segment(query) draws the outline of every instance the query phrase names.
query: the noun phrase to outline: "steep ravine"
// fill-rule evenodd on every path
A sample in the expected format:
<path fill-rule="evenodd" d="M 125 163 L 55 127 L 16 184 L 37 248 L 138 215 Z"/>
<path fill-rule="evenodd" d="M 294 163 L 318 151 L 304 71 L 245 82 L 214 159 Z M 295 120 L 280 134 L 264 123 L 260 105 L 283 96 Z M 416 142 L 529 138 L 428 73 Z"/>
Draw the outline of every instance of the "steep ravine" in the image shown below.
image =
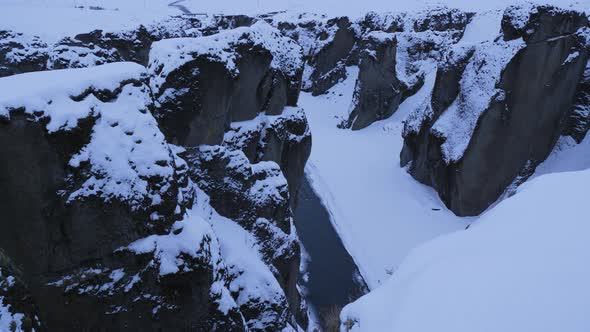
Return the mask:
<path fill-rule="evenodd" d="M 475 13 L 444 7 L 405 13 L 370 13 L 358 19 L 281 12 L 261 15 L 182 15 L 123 31 L 94 30 L 60 39 L 56 44 L 15 31 L 0 31 L 0 200 L 0 331 L 122 330 L 240 331 L 275 332 L 355 330 L 415 330 L 416 321 L 437 327 L 422 330 L 458 331 L 439 327 L 422 309 L 431 305 L 436 316 L 453 305 L 432 305 L 437 291 L 450 289 L 436 271 L 429 284 L 443 283 L 443 287 L 398 287 L 383 297 L 388 301 L 404 301 L 397 291 L 420 290 L 423 300 L 408 328 L 384 328 L 403 308 L 376 301 L 369 309 L 346 305 L 373 290 L 358 307 L 397 279 L 418 283 L 423 279 L 401 262 L 412 249 L 442 234 L 463 230 L 471 218 L 504 194 L 509 197 L 567 134 L 577 143 L 589 128 L 590 24 L 586 14 L 548 6 L 513 6 L 497 12 Z M 181 12 L 190 13 L 181 0 L 168 4 Z"/>

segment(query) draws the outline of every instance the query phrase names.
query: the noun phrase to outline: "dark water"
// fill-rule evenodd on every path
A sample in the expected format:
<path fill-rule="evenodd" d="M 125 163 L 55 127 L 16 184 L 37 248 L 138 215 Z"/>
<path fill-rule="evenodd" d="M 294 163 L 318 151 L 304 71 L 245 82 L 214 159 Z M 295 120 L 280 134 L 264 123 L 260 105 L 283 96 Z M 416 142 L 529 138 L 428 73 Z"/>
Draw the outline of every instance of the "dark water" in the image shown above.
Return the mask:
<path fill-rule="evenodd" d="M 315 311 L 320 318 L 328 311 L 334 308 L 338 309 L 355 300 L 366 293 L 366 286 L 360 275 L 356 266 L 330 222 L 329 215 L 325 208 L 308 183 L 307 179 L 305 179 L 300 190 L 298 206 L 295 212 L 295 219 L 298 235 L 310 258 L 306 270 L 308 278 L 304 278 L 299 283 L 304 287 L 307 301 Z"/>

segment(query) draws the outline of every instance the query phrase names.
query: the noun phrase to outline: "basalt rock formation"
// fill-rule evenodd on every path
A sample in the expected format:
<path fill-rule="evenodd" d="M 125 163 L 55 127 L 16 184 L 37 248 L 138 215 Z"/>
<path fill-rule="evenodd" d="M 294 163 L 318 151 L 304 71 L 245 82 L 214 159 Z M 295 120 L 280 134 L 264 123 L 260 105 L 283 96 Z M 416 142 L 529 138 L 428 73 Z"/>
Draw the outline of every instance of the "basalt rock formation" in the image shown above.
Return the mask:
<path fill-rule="evenodd" d="M 572 112 L 576 105 L 576 91 L 583 101 L 585 86 L 582 78 L 590 55 L 588 44 L 588 19 L 584 14 L 547 6 L 529 7 L 509 7 L 503 15 L 501 35 L 496 40 L 478 45 L 474 49 L 456 48 L 448 56 L 448 61 L 439 67 L 431 101 L 415 112 L 406 123 L 404 131 L 405 142 L 400 161 L 417 180 L 434 187 L 448 207 L 458 215 L 478 215 L 498 199 L 510 184 L 518 178 L 525 178 L 549 155 L 571 116 L 583 126 L 584 112 Z"/>
<path fill-rule="evenodd" d="M 222 295 L 208 291 L 214 282 L 223 278 L 213 261 L 207 240 L 195 241 L 193 250 L 179 251 L 173 268 L 162 258 L 157 239 L 184 235 L 188 230 L 183 215 L 194 199 L 185 163 L 166 142 L 150 112 L 153 107 L 146 81 L 145 68 L 131 63 L 118 63 L 86 69 L 23 74 L 4 79 L 0 110 L 3 119 L 0 129 L 1 151 L 0 180 L 3 190 L 0 212 L 3 216 L 0 243 L 5 257 L 18 267 L 18 280 L 27 285 L 38 316 L 24 315 L 21 324 L 37 324 L 47 330 L 123 329 L 130 326 L 140 329 L 206 329 L 222 323 L 240 330 L 241 319 L 237 311 L 224 317 L 215 301 Z M 15 94 L 7 94 L 7 86 L 27 86 Z M 58 88 L 51 85 L 56 81 L 62 83 Z M 175 267 L 182 272 L 173 274 Z M 219 317 L 211 322 L 209 317 Z"/>
<path fill-rule="evenodd" d="M 67 38 L 50 48 L 35 38 L 25 46 L 25 37 L 12 33 L 3 35 L 2 68 L 6 87 L 22 86 L 17 95 L 3 95 L 0 101 L 0 139 L 5 141 L 0 169 L 3 192 L 0 208 L 7 231 L 0 236 L 3 263 L 0 278 L 0 309 L 5 310 L 20 330 L 91 330 L 96 329 L 262 331 L 290 330 L 307 324 L 307 310 L 297 288 L 300 252 L 292 217 L 303 169 L 311 149 L 311 137 L 303 111 L 296 108 L 303 70 L 301 47 L 264 22 L 249 27 L 230 29 L 255 23 L 246 17 L 217 17 L 209 22 L 188 18 L 171 18 L 162 26 L 141 27 L 134 31 L 113 33 L 98 31 Z M 250 239 L 239 250 L 251 253 L 248 263 L 236 258 L 228 248 L 236 246 L 235 231 Z M 227 179 L 239 185 L 239 192 L 225 186 Z M 22 72 L 74 68 L 73 69 L 14 75 Z M 26 294 L 27 301 L 15 301 L 18 294 Z M 58 88 L 50 84 L 56 80 L 64 83 Z M 253 279 L 261 283 L 246 288 Z M 228 224 L 236 229 L 224 233 Z"/>
<path fill-rule="evenodd" d="M 368 34 L 363 41 L 363 50 L 360 57 L 359 74 L 355 87 L 352 104 L 347 126 L 355 130 L 364 128 L 376 121 L 390 117 L 398 107 L 405 93 L 409 89 L 396 77 L 396 52 L 397 42 L 395 35 L 381 32 L 373 32 Z"/>
<path fill-rule="evenodd" d="M 300 89 L 303 64 L 300 47 L 263 21 L 248 28 L 240 28 L 205 37 L 190 39 L 170 39 L 153 44 L 149 68 L 152 74 L 151 87 L 157 101 L 155 114 L 169 140 L 176 144 L 191 147 L 203 144 L 218 145 L 223 144 L 225 132 L 233 133 L 240 122 L 253 122 L 252 130 L 243 131 L 249 137 L 227 138 L 229 146 L 244 150 L 252 163 L 270 159 L 280 165 L 288 180 L 293 200 L 297 195 L 300 180 L 311 146 L 305 116 L 273 126 L 257 126 L 269 122 L 262 119 L 281 115 L 286 106 L 296 106 Z M 302 145 L 290 139 L 304 133 L 308 135 Z M 243 144 L 236 141 L 249 141 Z"/>
<path fill-rule="evenodd" d="M 389 118 L 403 101 L 421 88 L 424 82 L 424 72 L 434 63 L 441 62 L 445 52 L 460 40 L 472 15 L 461 11 L 442 7 L 414 16 L 407 17 L 400 14 L 383 14 L 369 13 L 358 24 L 364 38 L 357 43 L 359 51 L 359 72 L 348 119 L 344 126 L 356 130 L 362 129 L 379 120 Z"/>
<path fill-rule="evenodd" d="M 581 141 L 590 127 L 589 23 L 586 15 L 546 6 L 509 7 L 504 13 L 497 37 L 475 43 L 461 42 L 473 14 L 442 7 L 418 13 L 370 13 L 358 20 L 310 14 L 273 13 L 254 17 L 242 16 L 175 17 L 128 31 L 97 31 L 72 36 L 50 45 L 37 38 L 10 31 L 0 31 L 0 77 L 0 112 L 0 255 L 0 311 L 17 330 L 101 330 L 291 331 L 307 327 L 307 308 L 297 287 L 301 254 L 292 218 L 305 165 L 311 151 L 311 134 L 304 111 L 297 107 L 300 90 L 323 95 L 349 74 L 348 66 L 360 66 L 347 126 L 357 131 L 394 114 L 401 103 L 421 89 L 432 89 L 424 103 L 406 118 L 401 162 L 415 179 L 435 188 L 451 210 L 460 215 L 479 215 L 518 179 L 526 178 L 550 152 L 561 134 Z"/>
<path fill-rule="evenodd" d="M 198 148 L 192 148 L 187 151 L 187 158 L 191 171 L 191 177 L 210 198 L 211 206 L 220 214 L 235 221 L 257 240 L 264 262 L 269 266 L 276 281 L 267 292 L 259 292 L 251 287 L 230 287 L 249 328 L 253 330 L 277 331 L 284 329 L 290 322 L 296 325 L 307 326 L 307 319 L 305 306 L 297 289 L 300 259 L 300 251 L 295 232 L 292 214 L 289 203 L 289 189 L 286 180 L 277 164 L 273 162 L 262 162 L 251 164 L 241 150 L 233 150 L 220 146 L 205 146 Z M 248 270 L 247 262 L 236 261 L 229 266 L 230 274 L 229 278 L 239 279 L 244 270 Z M 253 270 L 245 273 L 255 275 L 260 272 Z"/>

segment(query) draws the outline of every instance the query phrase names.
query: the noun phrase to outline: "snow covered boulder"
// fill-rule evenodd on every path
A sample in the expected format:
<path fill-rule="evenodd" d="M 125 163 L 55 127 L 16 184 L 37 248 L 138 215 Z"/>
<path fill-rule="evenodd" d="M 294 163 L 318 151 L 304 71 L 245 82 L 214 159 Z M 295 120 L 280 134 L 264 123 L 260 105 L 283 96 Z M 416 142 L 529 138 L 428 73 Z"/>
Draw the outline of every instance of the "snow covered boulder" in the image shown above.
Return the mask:
<path fill-rule="evenodd" d="M 260 265 L 272 272 L 271 279 L 266 285 L 249 288 L 230 288 L 249 326 L 255 330 L 276 331 L 284 329 L 288 324 L 296 320 L 299 325 L 306 326 L 306 315 L 297 286 L 299 273 L 300 251 L 294 227 L 292 213 L 289 203 L 289 189 L 286 180 L 277 164 L 266 160 L 252 165 L 242 151 L 229 149 L 221 146 L 202 146 L 187 150 L 187 160 L 190 166 L 191 179 L 210 197 L 210 204 L 221 216 L 231 219 L 241 227 L 252 238 L 259 253 Z M 258 272 L 240 269 L 238 265 L 235 269 L 237 273 L 233 278 L 243 279 Z"/>
<path fill-rule="evenodd" d="M 218 247 L 206 221 L 184 215 L 193 202 L 193 188 L 187 174 L 188 166 L 179 156 L 181 150 L 168 144 L 151 113 L 153 106 L 145 68 L 135 63 L 116 63 L 95 67 L 20 74 L 0 79 L 0 185 L 3 189 L 0 195 L 0 248 L 22 272 L 22 278 L 29 287 L 43 325 L 52 330 L 139 329 L 208 330 L 226 323 L 242 331 L 240 314 L 224 298 L 225 274 L 219 263 Z"/>
<path fill-rule="evenodd" d="M 474 51 L 464 45 L 454 48 L 449 56 L 449 63 L 439 70 L 431 101 L 427 101 L 407 119 L 404 130 L 405 143 L 401 155 L 401 162 L 416 179 L 435 188 L 446 205 L 458 215 L 477 215 L 497 200 L 513 181 L 527 177 L 535 167 L 549 155 L 572 111 L 577 87 L 582 78 L 589 56 L 587 19 L 579 19 L 580 13 L 548 7 L 526 7 L 518 9 L 509 8 L 502 19 L 504 36 L 517 23 L 529 27 L 525 31 L 530 37 L 513 39 L 497 38 L 476 44 Z M 513 22 L 508 28 L 505 22 Z"/>
<path fill-rule="evenodd" d="M 363 40 L 359 68 L 359 74 L 356 83 L 350 110 L 347 126 L 355 130 L 364 128 L 376 121 L 390 117 L 395 112 L 402 101 L 407 90 L 407 86 L 396 77 L 396 55 L 397 41 L 394 34 L 376 31 L 367 34 Z"/>
<path fill-rule="evenodd" d="M 39 37 L 26 35 L 21 33 L 17 33 L 12 31 L 4 31 L 0 30 L 0 77 L 8 76 L 21 73 L 43 70 L 46 68 L 46 64 L 48 57 L 48 46 Z"/>
<path fill-rule="evenodd" d="M 156 99 L 157 118 L 167 136 L 171 141 L 181 145 L 192 146 L 203 144 L 222 144 L 223 134 L 232 121 L 250 120 L 262 113 L 273 115 L 280 114 L 285 106 L 296 106 L 299 93 L 303 68 L 301 49 L 294 41 L 281 35 L 279 31 L 264 22 L 258 22 L 251 27 L 244 27 L 221 32 L 211 36 L 196 38 L 169 39 L 154 43 L 150 53 L 149 69 L 151 76 L 150 85 Z"/>

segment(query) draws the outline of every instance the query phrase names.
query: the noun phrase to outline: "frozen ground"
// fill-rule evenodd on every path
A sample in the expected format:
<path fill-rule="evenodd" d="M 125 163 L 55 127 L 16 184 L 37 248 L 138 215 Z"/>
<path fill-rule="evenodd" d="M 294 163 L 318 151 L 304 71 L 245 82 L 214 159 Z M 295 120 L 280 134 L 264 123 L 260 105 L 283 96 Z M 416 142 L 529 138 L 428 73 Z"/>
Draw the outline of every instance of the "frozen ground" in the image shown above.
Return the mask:
<path fill-rule="evenodd" d="M 399 164 L 399 155 L 403 142 L 401 135 L 403 127 L 402 121 L 409 112 L 424 99 L 430 88 L 426 86 L 416 95 L 405 101 L 391 119 L 378 122 L 363 130 L 354 131 L 337 128 L 337 124 L 347 116 L 356 77 L 356 68 L 350 66 L 347 80 L 333 88 L 327 95 L 316 97 L 303 93 L 299 103 L 306 111 L 313 137 L 313 147 L 306 171 L 313 188 L 331 213 L 333 222 L 345 245 L 355 260 L 369 287 L 374 288 L 396 270 L 397 266 L 411 248 L 438 235 L 465 228 L 471 219 L 457 217 L 445 207 L 431 188 L 417 183 Z M 429 75 L 426 85 L 432 85 L 434 77 Z"/>
<path fill-rule="evenodd" d="M 50 42 L 65 36 L 87 32 L 97 28 L 110 31 L 133 28 L 139 25 L 153 22 L 171 15 L 177 15 L 182 13 L 179 8 L 168 6 L 174 0 L 0 0 L 0 29 L 10 29 L 20 32 L 37 35 Z M 276 11 L 311 12 L 325 13 L 332 16 L 341 15 L 358 16 L 370 11 L 405 11 L 419 9 L 429 5 L 440 4 L 478 12 L 501 8 L 523 0 L 474 1 L 470 0 L 416 0 L 412 1 L 398 0 L 372 0 L 354 1 L 332 0 L 185 0 L 179 3 L 194 13 L 222 14 L 246 14 L 251 15 Z M 590 12 L 590 0 L 532 0 L 538 3 L 551 3 L 566 7 L 584 8 Z"/>

